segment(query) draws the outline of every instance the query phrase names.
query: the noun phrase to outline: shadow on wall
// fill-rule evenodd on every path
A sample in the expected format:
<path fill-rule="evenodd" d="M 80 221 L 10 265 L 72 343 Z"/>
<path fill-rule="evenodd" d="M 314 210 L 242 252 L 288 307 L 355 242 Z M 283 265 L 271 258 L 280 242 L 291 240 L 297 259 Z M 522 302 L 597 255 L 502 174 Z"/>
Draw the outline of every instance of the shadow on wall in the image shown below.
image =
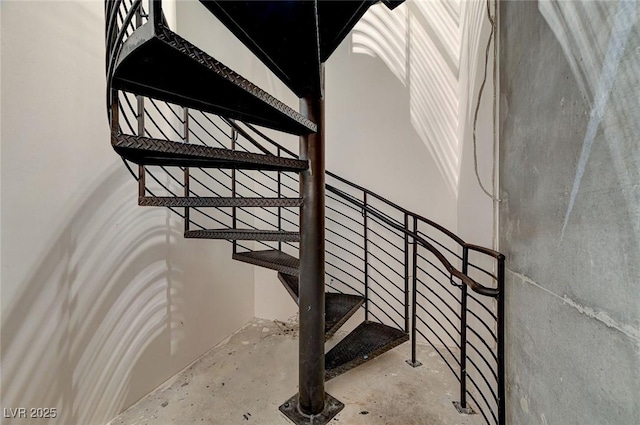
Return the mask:
<path fill-rule="evenodd" d="M 458 87 L 461 33 L 460 28 L 460 3 L 447 1 L 408 1 L 392 11 L 381 5 L 374 5 L 353 29 L 351 52 L 380 58 L 400 82 L 408 88 L 411 124 L 434 159 L 438 169 L 450 192 L 457 197 L 460 162 L 460 151 L 458 137 L 459 104 Z"/>
<path fill-rule="evenodd" d="M 171 242 L 181 233 L 177 223 L 168 216 L 169 211 L 131 207 L 134 184 L 119 162 L 99 181 L 92 186 L 56 238 L 47 244 L 47 253 L 20 286 L 21 290 L 2 313 L 2 407 L 57 407 L 57 418 L 46 423 L 69 425 L 104 424 L 122 409 L 129 393 L 129 381 L 133 370 L 147 347 L 165 333 L 170 346 L 166 350 L 175 353 L 183 337 L 180 324 L 183 308 L 181 271 L 172 266 Z M 6 423 L 40 423 L 42 419 L 5 419 Z"/>
<path fill-rule="evenodd" d="M 557 2 L 543 1 L 539 3 L 539 10 L 558 41 L 584 98 L 591 104 L 591 111 L 576 170 L 571 194 L 564 217 L 562 237 L 570 221 L 571 216 L 594 143 L 601 128 L 604 134 L 612 160 L 613 169 L 620 183 L 627 211 L 633 211 L 638 202 L 633 189 L 640 179 L 640 150 L 635 148 L 640 136 L 640 122 L 637 118 L 640 111 L 640 99 L 632 93 L 638 86 L 638 70 L 640 66 L 640 34 L 638 27 L 640 20 L 640 7 L 636 0 L 622 0 L 618 2 Z M 631 223 L 636 235 L 640 233 L 640 220 L 632 218 Z"/>

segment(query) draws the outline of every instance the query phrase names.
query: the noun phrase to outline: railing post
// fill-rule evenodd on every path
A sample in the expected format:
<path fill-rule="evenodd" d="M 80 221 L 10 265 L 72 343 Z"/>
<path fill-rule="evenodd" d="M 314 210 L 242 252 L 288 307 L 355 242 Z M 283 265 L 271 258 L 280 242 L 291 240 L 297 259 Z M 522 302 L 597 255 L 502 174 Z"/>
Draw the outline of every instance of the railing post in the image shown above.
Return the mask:
<path fill-rule="evenodd" d="M 505 276 L 505 259 L 504 255 L 500 254 L 497 259 L 498 260 L 497 281 L 497 286 L 499 290 L 499 294 L 497 300 L 497 316 L 498 354 L 498 363 L 497 367 L 498 371 L 498 415 L 499 425 L 506 425 L 506 419 L 505 370 L 505 343 L 504 339 L 505 331 L 505 286 L 504 282 Z"/>
<path fill-rule="evenodd" d="M 281 173 L 279 170 L 277 173 L 277 197 L 280 198 L 281 196 Z M 282 231 L 282 207 L 278 207 L 277 209 L 278 215 L 278 231 Z M 278 241 L 278 250 L 282 251 L 282 241 Z M 281 149 L 279 146 L 277 149 L 277 156 L 280 157 L 281 155 Z"/>
<path fill-rule="evenodd" d="M 236 198 L 236 169 L 232 167 L 231 174 L 231 186 L 232 198 Z M 232 126 L 231 133 L 231 150 L 235 150 L 236 146 L 237 134 L 236 130 Z M 237 228 L 237 209 L 234 205 L 232 208 L 232 228 L 235 229 Z M 232 250 L 233 254 L 237 254 L 237 242 L 235 239 L 232 243 Z"/>
<path fill-rule="evenodd" d="M 145 136 L 145 126 L 144 103 L 144 98 L 141 96 L 136 96 L 137 102 L 137 132 L 138 136 Z M 144 165 L 138 165 L 138 194 L 139 198 L 145 197 L 146 193 L 146 171 Z"/>
<path fill-rule="evenodd" d="M 466 335 L 467 325 L 467 285 L 462 282 L 461 289 L 461 305 L 460 338 L 460 395 L 459 402 L 454 404 L 457 409 L 460 413 L 474 413 L 471 409 L 467 407 L 466 392 L 466 381 L 467 373 L 466 366 L 467 362 L 466 347 L 467 339 Z M 462 263 L 462 273 L 466 276 L 468 272 L 469 254 L 469 250 L 467 246 L 463 246 Z"/>
<path fill-rule="evenodd" d="M 411 333 L 411 359 L 406 362 L 414 368 L 420 366 L 423 364 L 416 359 L 417 329 L 417 273 L 418 269 L 417 262 L 418 256 L 417 251 L 418 245 L 415 236 L 413 241 L 412 264 L 412 309 L 411 316 L 412 314 Z M 417 217 L 413 216 L 413 232 L 416 236 L 418 232 L 418 222 Z"/>
<path fill-rule="evenodd" d="M 188 108 L 183 108 L 183 139 L 184 143 L 189 143 L 189 112 Z M 189 167 L 184 167 L 184 196 L 188 198 L 190 195 L 190 171 Z M 186 233 L 190 228 L 190 209 L 187 205 L 184 212 L 184 229 Z"/>
<path fill-rule="evenodd" d="M 368 266 L 368 216 L 367 212 L 368 200 L 367 192 L 364 192 L 364 198 L 363 196 L 364 206 L 363 214 L 364 242 L 364 281 L 365 289 L 364 287 L 365 309 L 365 321 L 369 321 L 369 289 Z"/>
<path fill-rule="evenodd" d="M 409 332 L 410 321 L 409 314 L 409 248 L 409 237 L 408 233 L 409 227 L 409 216 L 405 211 L 404 218 L 404 226 L 405 230 L 404 239 L 404 250 L 405 286 L 404 290 L 405 294 L 405 313 L 405 332 Z"/>

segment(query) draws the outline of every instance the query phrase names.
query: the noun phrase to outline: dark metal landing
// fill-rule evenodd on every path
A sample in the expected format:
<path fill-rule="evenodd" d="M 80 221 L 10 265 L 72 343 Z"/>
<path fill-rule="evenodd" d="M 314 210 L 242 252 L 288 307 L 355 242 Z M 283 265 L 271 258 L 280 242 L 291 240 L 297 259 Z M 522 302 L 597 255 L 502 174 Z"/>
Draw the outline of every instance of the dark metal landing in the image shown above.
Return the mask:
<path fill-rule="evenodd" d="M 233 254 L 232 258 L 239 261 L 275 270 L 285 274 L 298 275 L 299 259 L 283 252 L 278 250 L 264 250 L 262 251 L 252 251 Z"/>
<path fill-rule="evenodd" d="M 329 292 L 325 294 L 325 339 L 331 338 L 340 327 L 363 305 L 365 300 L 363 296 Z M 298 286 L 299 284 L 298 277 L 279 273 L 278 277 L 296 303 L 298 303 Z"/>
<path fill-rule="evenodd" d="M 325 374 L 326 380 L 332 379 L 388 351 L 409 339 L 408 334 L 401 330 L 377 323 L 368 321 L 365 321 L 356 328 L 325 355 Z"/>
<path fill-rule="evenodd" d="M 116 152 L 124 158 L 137 164 L 213 168 L 265 170 L 272 171 L 285 171 L 298 172 L 308 168 L 308 162 L 271 155 L 266 155 L 211 147 L 201 145 L 182 143 L 131 135 L 119 134 L 112 134 L 112 145 Z"/>
<path fill-rule="evenodd" d="M 302 204 L 302 198 L 271 198 L 249 197 L 237 197 L 233 198 L 225 197 L 139 197 L 138 202 L 140 206 L 181 207 L 260 207 L 264 208 L 269 207 L 300 207 Z"/>
<path fill-rule="evenodd" d="M 302 1 L 263 0 L 259 1 L 224 1 L 200 0 L 221 22 L 289 87 L 299 97 L 320 95 L 320 64 L 327 60 L 363 15 L 378 0 Z M 391 3 L 400 3 L 397 1 L 388 1 L 387 6 Z"/>
<path fill-rule="evenodd" d="M 329 394 L 325 392 L 325 405 L 323 410 L 321 413 L 314 415 L 306 415 L 301 412 L 298 407 L 298 393 L 289 399 L 279 407 L 279 410 L 290 420 L 297 425 L 327 425 L 334 417 L 338 413 L 344 408 L 344 404 Z"/>
<path fill-rule="evenodd" d="M 200 110 L 298 135 L 313 133 L 317 130 L 316 124 L 256 86 L 192 44 L 161 25 L 154 29 L 153 22 L 149 21 L 134 32 L 124 43 L 113 77 L 114 88 Z"/>
<path fill-rule="evenodd" d="M 399 6 L 401 4 L 405 2 L 405 0 L 382 0 L 382 4 L 383 2 L 388 8 L 392 10 Z"/>
<path fill-rule="evenodd" d="M 221 1 L 201 0 L 202 4 L 212 13 L 277 76 L 300 98 L 308 94 L 318 95 L 320 91 L 320 69 L 316 6 L 314 1 L 282 1 L 276 0 L 248 1 Z"/>
<path fill-rule="evenodd" d="M 250 229 L 213 229 L 209 230 L 191 230 L 184 233 L 184 238 L 211 239 L 234 240 L 274 241 L 291 242 L 299 242 L 300 236 L 299 232 L 278 231 L 274 231 Z"/>

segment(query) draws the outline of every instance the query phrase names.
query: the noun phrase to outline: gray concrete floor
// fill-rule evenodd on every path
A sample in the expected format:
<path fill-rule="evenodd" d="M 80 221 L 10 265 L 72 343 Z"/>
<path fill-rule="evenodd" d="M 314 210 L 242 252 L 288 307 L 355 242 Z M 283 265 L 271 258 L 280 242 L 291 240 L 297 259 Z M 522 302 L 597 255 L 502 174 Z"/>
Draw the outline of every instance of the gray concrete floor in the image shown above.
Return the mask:
<path fill-rule="evenodd" d="M 256 319 L 126 411 L 111 421 L 110 425 L 259 424 L 264 425 L 291 425 L 277 407 L 296 392 L 297 378 L 297 330 L 294 324 Z M 345 404 L 345 408 L 333 420 L 330 424 L 367 425 L 399 424 L 404 425 L 478 425 L 482 423 L 481 415 L 460 415 L 452 405 L 457 389 L 457 381 L 431 347 L 418 346 L 418 358 L 424 365 L 414 369 L 404 362 L 410 355 L 410 343 L 406 343 L 377 358 L 328 382 L 325 390 Z M 333 338 L 338 341 L 342 335 L 337 335 Z"/>

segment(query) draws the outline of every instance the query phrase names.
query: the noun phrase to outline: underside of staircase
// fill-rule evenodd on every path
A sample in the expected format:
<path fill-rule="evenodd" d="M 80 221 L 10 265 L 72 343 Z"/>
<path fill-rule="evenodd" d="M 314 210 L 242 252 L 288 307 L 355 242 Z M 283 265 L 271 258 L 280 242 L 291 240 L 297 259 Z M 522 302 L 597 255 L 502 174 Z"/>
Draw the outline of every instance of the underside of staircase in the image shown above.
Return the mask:
<path fill-rule="evenodd" d="M 299 393 L 283 404 L 280 410 L 296 424 L 326 424 L 344 405 L 324 392 L 324 382 L 348 371 L 384 353 L 409 339 L 407 331 L 366 319 L 328 352 L 324 352 L 324 343 L 368 301 L 364 295 L 325 291 L 324 250 L 324 158 L 323 65 L 362 16 L 375 1 L 307 1 L 293 2 L 271 1 L 201 1 L 205 8 L 214 15 L 301 99 L 301 112 L 295 111 L 171 30 L 165 23 L 160 0 L 151 0 L 146 22 L 141 21 L 142 12 L 138 11 L 136 28 L 116 50 L 107 69 L 112 102 L 120 91 L 163 101 L 191 109 L 300 136 L 301 150 L 299 158 L 288 158 L 266 153 L 253 153 L 186 143 L 182 140 L 164 140 L 151 137 L 145 133 L 127 134 L 119 130 L 117 114 L 111 106 L 111 144 L 120 157 L 140 166 L 175 167 L 187 172 L 190 167 L 225 170 L 251 170 L 296 173 L 300 174 L 300 194 L 294 197 L 147 196 L 142 190 L 138 201 L 141 206 L 177 208 L 300 208 L 300 231 L 242 228 L 186 229 L 184 238 L 299 243 L 300 259 L 279 249 L 236 251 L 234 244 L 233 259 L 276 271 L 283 286 L 300 308 L 300 370 Z M 117 35 L 107 29 L 107 46 L 118 46 Z M 403 1 L 383 1 L 391 10 Z M 107 13 L 116 2 L 107 0 Z"/>

